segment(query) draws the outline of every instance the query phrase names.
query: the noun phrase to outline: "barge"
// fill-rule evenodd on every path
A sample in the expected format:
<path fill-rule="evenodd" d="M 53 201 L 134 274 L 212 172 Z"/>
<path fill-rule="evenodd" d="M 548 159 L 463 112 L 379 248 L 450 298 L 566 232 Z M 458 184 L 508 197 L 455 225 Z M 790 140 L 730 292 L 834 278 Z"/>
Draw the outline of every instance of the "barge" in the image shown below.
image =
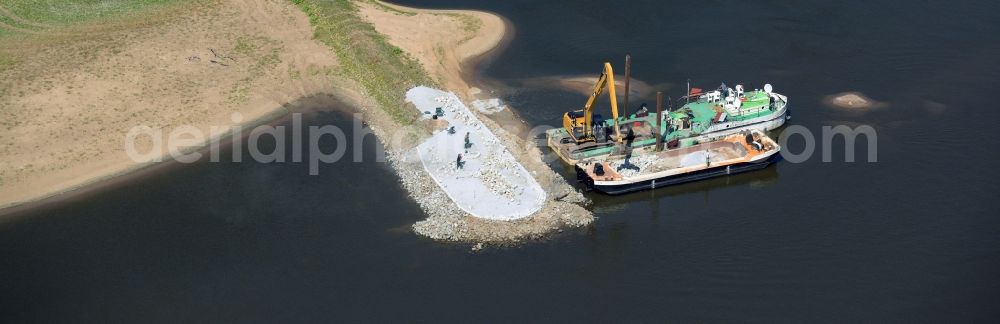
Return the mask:
<path fill-rule="evenodd" d="M 576 165 L 577 178 L 588 191 L 593 190 L 607 194 L 615 195 L 638 191 L 654 189 L 667 186 L 763 169 L 779 160 L 781 147 L 772 139 L 759 130 L 753 130 L 738 134 L 734 134 L 718 140 L 697 144 L 686 147 L 639 155 L 629 155 L 624 158 L 602 160 L 592 159 Z"/>
<path fill-rule="evenodd" d="M 597 114 L 593 120 L 593 139 L 588 141 L 574 140 L 569 127 L 552 129 L 546 132 L 548 145 L 564 162 L 573 165 L 585 159 L 600 158 L 630 150 L 650 151 L 656 142 L 657 134 L 662 134 L 663 140 L 671 148 L 682 148 L 723 138 L 727 136 L 752 130 L 770 131 L 781 127 L 789 118 L 787 97 L 774 92 L 770 84 L 766 84 L 763 88 L 745 92 L 741 84 L 731 88 L 724 84 L 715 90 L 705 91 L 695 88 L 689 90 L 688 95 L 681 98 L 683 105 L 678 109 L 664 112 L 661 123 L 657 123 L 657 115 L 644 108 L 633 114 L 618 118 L 615 111 L 611 119 L 603 120 Z M 616 141 L 612 134 L 622 134 L 630 132 L 636 137 L 625 149 L 621 140 Z"/>

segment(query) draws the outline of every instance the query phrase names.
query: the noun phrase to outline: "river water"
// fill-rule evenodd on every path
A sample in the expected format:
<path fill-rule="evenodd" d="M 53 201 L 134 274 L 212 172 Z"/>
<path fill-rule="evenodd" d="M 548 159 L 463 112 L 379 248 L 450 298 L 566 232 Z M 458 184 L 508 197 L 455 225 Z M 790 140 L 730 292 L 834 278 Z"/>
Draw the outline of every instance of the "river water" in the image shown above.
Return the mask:
<path fill-rule="evenodd" d="M 126 321 L 448 320 L 678 320 L 697 321 L 991 320 L 1000 315 L 994 303 L 1000 296 L 1000 206 L 996 199 L 1000 181 L 994 170 L 998 138 L 991 131 L 1000 115 L 991 94 L 1000 79 L 1000 3 L 979 1 L 959 4 L 876 1 L 818 2 L 745 2 L 475 1 L 444 0 L 403 3 L 425 7 L 486 9 L 505 16 L 517 29 L 509 46 L 477 74 L 532 125 L 556 125 L 563 111 L 579 107 L 586 97 L 570 91 L 521 87 L 530 79 L 597 74 L 604 59 L 621 66 L 625 52 L 633 55 L 633 76 L 674 97 L 683 94 L 686 80 L 704 88 L 741 82 L 752 87 L 768 83 L 790 98 L 794 124 L 815 133 L 817 154 L 803 163 L 784 162 L 762 171 L 618 197 L 591 195 L 598 218 L 594 227 L 563 232 L 543 242 L 470 254 L 469 246 L 437 243 L 413 235 L 406 227 L 424 217 L 386 165 L 374 162 L 323 165 L 320 176 L 309 176 L 306 163 L 198 163 L 168 168 L 66 200 L 11 215 L 0 227 L 0 312 L 7 321 Z M 877 131 L 877 163 L 871 163 L 861 136 L 854 163 L 845 163 L 844 140 L 822 143 L 822 127 L 870 125 Z M 351 125 L 336 101 L 315 100 L 304 106 L 306 125 Z M 827 107 L 822 98 L 843 91 L 860 91 L 886 104 L 883 108 L 859 112 Z M 806 140 L 795 136 L 786 149 L 802 153 Z M 378 143 L 364 141 L 366 155 L 375 153 Z M 823 147 L 831 148 L 833 162 L 822 162 Z M 553 161 L 552 165 L 569 177 L 569 169 Z M 652 99 L 633 96 L 633 104 Z"/>

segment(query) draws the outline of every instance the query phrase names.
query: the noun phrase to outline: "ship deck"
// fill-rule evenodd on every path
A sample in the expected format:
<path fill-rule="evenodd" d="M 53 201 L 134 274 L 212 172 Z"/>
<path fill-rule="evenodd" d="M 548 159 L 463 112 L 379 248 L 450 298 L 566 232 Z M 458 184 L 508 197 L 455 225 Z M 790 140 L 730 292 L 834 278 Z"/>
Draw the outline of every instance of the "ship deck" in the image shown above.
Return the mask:
<path fill-rule="evenodd" d="M 739 109 L 741 113 L 735 116 L 729 116 L 726 118 L 738 120 L 754 118 L 771 113 L 769 109 L 761 109 L 767 107 L 770 103 L 770 99 L 767 93 L 760 91 L 752 91 L 745 94 L 746 98 Z M 692 121 L 701 124 L 706 125 L 710 124 L 717 114 L 724 111 L 720 102 L 712 102 L 701 100 L 685 104 L 679 111 L 683 111 L 686 107 L 690 109 L 693 116 Z"/>
<path fill-rule="evenodd" d="M 777 148 L 777 144 L 765 135 L 761 134 L 764 145 L 764 150 L 758 150 L 752 147 L 743 139 L 743 135 L 734 135 L 721 140 L 678 149 L 668 150 L 656 153 L 640 155 L 594 163 L 579 164 L 578 167 L 592 179 L 599 182 L 616 181 L 639 181 L 674 174 L 683 174 L 720 166 L 730 165 L 748 161 L 761 154 L 765 154 Z M 601 163 L 605 173 L 599 176 L 594 173 L 594 166 Z"/>
<path fill-rule="evenodd" d="M 692 167 L 705 166 L 707 162 L 715 164 L 736 159 L 743 159 L 750 152 L 740 142 L 718 141 L 690 147 L 665 151 L 659 153 L 636 156 L 628 159 L 615 160 L 607 163 L 622 176 L 632 177 L 661 172 L 671 170 Z"/>
<path fill-rule="evenodd" d="M 686 119 L 690 121 L 690 127 L 679 129 L 674 128 L 667 122 L 662 123 L 662 128 L 667 134 L 663 136 L 665 142 L 688 139 L 704 134 L 715 125 L 720 124 L 713 121 L 725 114 L 725 109 L 717 102 L 711 102 L 700 100 L 688 103 L 676 110 L 664 113 L 669 115 L 670 120 Z M 594 142 L 576 143 L 563 128 L 547 130 L 546 133 L 549 147 L 565 162 L 571 164 L 576 164 L 587 159 L 615 154 L 624 154 L 624 150 L 610 142 L 600 143 Z M 773 114 L 781 109 L 770 109 L 770 96 L 762 91 L 752 91 L 746 93 L 746 99 L 739 109 L 740 113 L 736 115 L 727 115 L 726 121 L 742 121 Z M 639 118 L 635 114 L 623 117 L 622 124 L 631 124 L 635 137 L 632 144 L 632 148 L 640 148 L 652 145 L 655 141 L 656 114 L 651 114 Z M 784 103 L 780 98 L 775 107 L 781 107 Z M 681 146 L 697 143 L 695 140 L 688 143 L 681 143 Z M 743 125 L 736 128 L 751 126 Z"/>

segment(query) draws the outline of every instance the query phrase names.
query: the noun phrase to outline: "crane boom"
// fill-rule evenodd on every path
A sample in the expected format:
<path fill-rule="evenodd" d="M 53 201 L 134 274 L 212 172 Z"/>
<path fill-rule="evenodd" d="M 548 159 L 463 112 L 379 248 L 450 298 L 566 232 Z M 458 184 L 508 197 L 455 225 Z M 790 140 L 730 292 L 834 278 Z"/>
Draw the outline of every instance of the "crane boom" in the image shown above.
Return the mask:
<path fill-rule="evenodd" d="M 618 113 L 616 90 L 616 85 L 614 81 L 614 76 L 611 64 L 609 62 L 605 62 L 605 69 L 604 73 L 608 75 L 609 92 L 612 114 L 613 124 L 614 122 L 615 140 L 621 143 L 621 136 L 618 123 L 619 118 Z"/>
<path fill-rule="evenodd" d="M 608 75 L 606 72 L 602 72 L 597 81 L 590 96 L 586 102 L 583 108 L 585 122 L 584 123 L 584 137 L 592 136 L 593 124 L 593 107 L 597 100 L 601 95 L 603 93 L 604 89 L 608 82 Z"/>
<path fill-rule="evenodd" d="M 608 87 L 612 114 L 612 118 L 614 122 L 615 140 L 621 142 L 621 137 L 618 122 L 618 116 L 617 99 L 612 66 L 609 62 L 605 62 L 603 71 L 596 83 L 590 96 L 581 111 L 573 112 L 567 112 L 564 116 L 564 127 L 567 131 L 578 143 L 591 141 L 595 140 L 593 132 L 593 109 L 594 105 L 603 92 L 605 87 Z M 582 117 L 583 123 L 579 123 L 578 117 Z"/>

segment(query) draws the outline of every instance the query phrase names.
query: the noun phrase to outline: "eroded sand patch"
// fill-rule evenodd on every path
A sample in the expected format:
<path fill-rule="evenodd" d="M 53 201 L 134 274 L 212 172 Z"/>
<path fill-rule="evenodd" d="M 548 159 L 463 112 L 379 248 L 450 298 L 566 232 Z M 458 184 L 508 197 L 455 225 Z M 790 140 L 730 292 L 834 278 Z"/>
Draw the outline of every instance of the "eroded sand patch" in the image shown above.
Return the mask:
<path fill-rule="evenodd" d="M 589 75 L 571 75 L 569 76 L 557 76 L 529 78 L 522 81 L 526 87 L 539 88 L 560 89 L 578 93 L 582 95 L 589 96 L 592 92 L 598 77 Z M 653 87 L 643 81 L 633 78 L 629 82 L 629 88 L 630 96 L 648 97 L 654 92 Z M 620 96 L 624 94 L 624 75 L 615 74 L 615 83 L 616 91 Z M 600 66 L 595 66 L 595 71 L 599 71 Z"/>
<path fill-rule="evenodd" d="M 884 102 L 877 101 L 860 92 L 845 92 L 827 96 L 824 99 L 824 103 L 832 107 L 855 110 L 861 110 L 877 108 L 883 108 L 887 106 Z"/>

